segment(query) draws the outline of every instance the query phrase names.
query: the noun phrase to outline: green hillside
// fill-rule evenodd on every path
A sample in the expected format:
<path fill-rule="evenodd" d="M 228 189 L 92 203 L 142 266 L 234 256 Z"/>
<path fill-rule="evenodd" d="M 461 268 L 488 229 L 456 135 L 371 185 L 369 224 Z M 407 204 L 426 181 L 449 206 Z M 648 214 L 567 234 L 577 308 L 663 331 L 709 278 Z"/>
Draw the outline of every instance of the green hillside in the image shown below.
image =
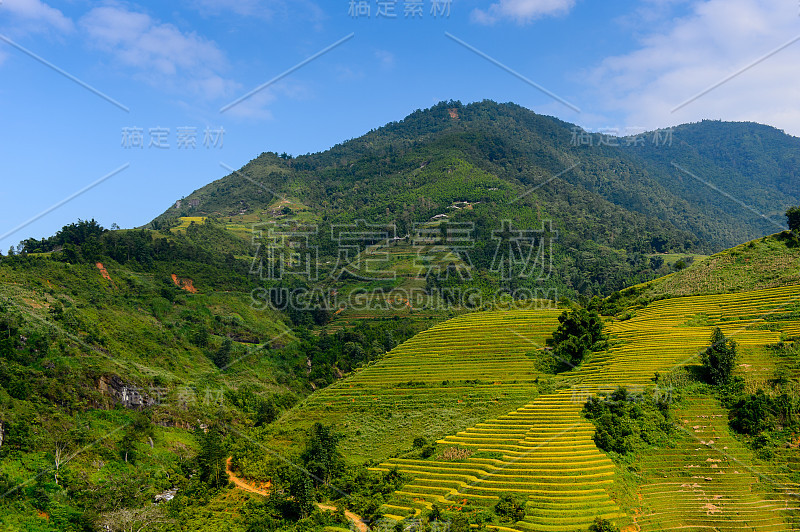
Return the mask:
<path fill-rule="evenodd" d="M 603 138 L 518 106 L 487 101 L 468 105 L 447 101 L 319 153 L 295 157 L 265 152 L 241 169 L 196 191 L 141 229 L 107 230 L 93 220 L 79 220 L 46 238 L 27 238 L 0 260 L 0 529 L 31 531 L 135 530 L 232 532 L 374 530 L 545 532 L 585 530 L 789 530 L 800 525 L 800 459 L 800 247 L 796 233 L 782 231 L 785 208 L 800 202 L 795 175 L 799 140 L 760 124 L 707 122 L 676 127 L 669 141 Z M 589 322 L 566 330 L 567 310 Z"/>
<path fill-rule="evenodd" d="M 716 254 L 704 260 L 698 261 L 679 271 L 652 281 L 624 289 L 609 299 L 607 305 L 609 309 L 619 309 L 631 305 L 643 305 L 655 299 L 673 296 L 729 293 L 790 285 L 800 282 L 800 247 L 788 231 L 748 242 Z"/>
<path fill-rule="evenodd" d="M 726 422 L 733 394 L 747 395 L 761 389 L 775 395 L 789 391 L 796 408 L 800 366 L 796 347 L 785 351 L 774 347 L 799 336 L 800 283 L 772 266 L 797 261 L 790 239 L 777 235 L 742 247 L 739 267 L 723 259 L 736 251 L 717 255 L 652 285 L 685 282 L 678 294 L 696 289 L 692 267 L 710 278 L 749 279 L 748 289 L 696 296 L 667 295 L 631 308 L 621 318 L 607 319 L 610 347 L 573 370 L 552 377 L 538 372 L 531 356 L 514 359 L 515 352 L 540 352 L 559 312 L 514 310 L 473 313 L 444 322 L 398 347 L 379 362 L 305 401 L 280 420 L 284 430 L 327 419 L 342 429 L 347 457 L 357 460 L 380 459 L 373 471 L 388 474 L 395 467 L 412 479 L 385 501 L 383 508 L 388 519 L 414 519 L 434 511 L 465 513 L 478 523 L 505 492 L 521 494 L 527 502 L 526 518 L 510 525 L 489 521 L 489 528 L 541 531 L 585 529 L 598 516 L 645 530 L 700 527 L 712 522 L 720 530 L 787 530 L 800 516 L 800 505 L 793 494 L 800 488 L 800 466 L 791 456 L 792 432 L 776 432 L 768 446 L 734 433 Z M 669 440 L 635 448 L 634 457 L 600 451 L 592 439 L 596 428 L 580 415 L 586 399 L 621 386 L 670 400 Z M 741 352 L 736 374 L 741 380 L 741 391 L 716 391 L 697 378 L 700 356 L 716 326 L 736 341 Z M 467 388 L 451 387 L 470 375 L 480 380 Z M 428 451 L 414 444 L 418 438 L 437 444 Z"/>
<path fill-rule="evenodd" d="M 768 127 L 754 124 L 707 122 L 676 127 L 668 142 L 657 132 L 644 133 L 644 144 L 623 139 L 600 143 L 601 134 L 589 134 L 590 142 L 578 141 L 578 127 L 513 105 L 486 101 L 467 105 L 446 101 L 322 152 L 294 157 L 266 152 L 233 173 L 190 194 L 155 220 L 154 226 L 175 224 L 177 217 L 215 215 L 237 227 L 256 222 L 316 226 L 315 246 L 325 264 L 336 264 L 336 246 L 331 237 L 331 226 L 362 221 L 390 228 L 390 237 L 413 237 L 419 226 L 438 216 L 448 224 L 469 224 L 472 228 L 470 249 L 459 251 L 496 286 L 507 285 L 492 269 L 496 248 L 492 231 L 500 230 L 505 219 L 516 229 L 541 230 L 544 221 L 559 232 L 553 236 L 553 268 L 545 283 L 520 281 L 513 287 L 556 289 L 565 296 L 605 294 L 670 272 L 660 262 L 648 259 L 653 253 L 712 253 L 784 228 L 782 212 L 800 200 L 793 173 L 800 146 L 799 140 Z M 698 177 L 701 182 L 668 163 L 672 160 Z"/>
<path fill-rule="evenodd" d="M 249 262 L 233 256 L 248 245 L 212 220 L 192 220 L 172 231 L 106 231 L 93 221 L 71 224 L 49 239 L 27 243 L 31 251 L 0 259 L 0 530 L 95 530 L 100 519 L 118 520 L 131 509 L 147 508 L 157 494 L 177 490 L 173 513 L 187 530 L 214 529 L 230 509 L 242 510 L 249 499 L 229 496 L 202 479 L 212 470 L 205 453 L 226 448 L 239 430 L 259 430 L 320 386 L 324 386 L 429 325 L 421 320 L 395 320 L 361 325 L 318 339 L 282 312 L 254 305 L 248 273 Z M 149 518 L 165 519 L 164 507 L 153 507 Z M 216 506 L 219 520 L 206 516 Z M 42 253 L 37 246 L 55 250 Z"/>

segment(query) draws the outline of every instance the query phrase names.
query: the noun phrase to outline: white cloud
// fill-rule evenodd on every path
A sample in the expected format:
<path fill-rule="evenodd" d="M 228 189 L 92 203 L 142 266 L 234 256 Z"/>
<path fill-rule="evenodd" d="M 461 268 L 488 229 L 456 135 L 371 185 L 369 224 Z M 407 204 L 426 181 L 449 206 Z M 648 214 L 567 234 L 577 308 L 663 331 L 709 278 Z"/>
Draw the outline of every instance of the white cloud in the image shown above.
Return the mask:
<path fill-rule="evenodd" d="M 279 1 L 245 0 L 196 0 L 191 4 L 204 14 L 217 15 L 225 11 L 229 11 L 240 16 L 253 17 L 265 19 L 272 19 L 277 13 L 285 11 L 285 2 Z"/>
<path fill-rule="evenodd" d="M 74 27 L 72 20 L 65 16 L 61 11 L 38 0 L 3 0 L 0 6 L 0 13 L 10 13 L 15 20 L 15 30 L 27 33 L 36 33 L 50 28 L 66 33 L 72 31 Z"/>
<path fill-rule="evenodd" d="M 296 17 L 317 22 L 324 18 L 324 12 L 317 4 L 310 0 L 195 0 L 190 4 L 203 14 L 208 15 L 218 15 L 227 11 L 240 16 L 270 20 L 277 18 L 285 19 L 291 17 Z"/>
<path fill-rule="evenodd" d="M 602 105 L 611 111 L 623 114 L 628 123 L 654 128 L 708 118 L 753 121 L 770 124 L 800 136 L 800 69 L 800 42 L 795 43 L 754 65 L 757 60 L 800 34 L 800 21 L 797 4 L 780 0 L 704 0 L 695 3 L 687 16 L 673 21 L 669 27 L 643 37 L 637 50 L 624 55 L 607 58 L 593 73 L 591 80 L 601 95 Z M 745 71 L 674 112 L 676 107 L 749 65 Z"/>
<path fill-rule="evenodd" d="M 375 50 L 375 56 L 378 60 L 382 68 L 386 69 L 390 69 L 394 66 L 395 58 L 394 54 L 388 51 L 384 50 Z"/>
<path fill-rule="evenodd" d="M 554 16 L 567 14 L 575 4 L 575 0 L 500 0 L 489 6 L 487 10 L 475 9 L 472 13 L 473 21 L 484 24 L 492 24 L 502 19 L 510 19 L 523 24 L 545 16 Z"/>
<path fill-rule="evenodd" d="M 174 88 L 183 86 L 210 99 L 228 96 L 237 87 L 235 83 L 222 77 L 219 72 L 227 67 L 226 57 L 216 44 L 192 32 L 183 32 L 174 25 L 157 21 L 144 13 L 130 11 L 120 6 L 112 5 L 92 9 L 79 22 L 93 45 L 112 54 L 118 65 L 134 68 L 137 73 L 155 85 L 168 84 Z"/>
<path fill-rule="evenodd" d="M 311 91 L 303 84 L 288 79 L 284 79 L 261 90 L 225 111 L 225 114 L 244 119 L 253 120 L 269 120 L 273 119 L 273 114 L 269 106 L 275 103 L 279 97 L 302 101 L 311 98 Z"/>

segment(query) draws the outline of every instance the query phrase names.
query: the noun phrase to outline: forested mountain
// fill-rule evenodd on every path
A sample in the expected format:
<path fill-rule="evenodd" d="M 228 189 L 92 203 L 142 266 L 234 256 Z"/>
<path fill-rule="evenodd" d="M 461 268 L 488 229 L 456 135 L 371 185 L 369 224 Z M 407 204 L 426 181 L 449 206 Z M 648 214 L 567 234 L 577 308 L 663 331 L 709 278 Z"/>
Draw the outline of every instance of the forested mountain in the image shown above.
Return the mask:
<path fill-rule="evenodd" d="M 784 228 L 783 211 L 800 200 L 800 185 L 795 178 L 800 140 L 770 127 L 756 124 L 706 121 L 665 130 L 621 137 L 589 132 L 552 117 L 538 115 L 518 105 L 486 101 L 467 105 L 445 101 L 320 153 L 295 156 L 264 153 L 235 172 L 192 193 L 152 222 L 156 228 L 180 216 L 274 214 L 283 197 L 302 202 L 308 218 L 320 226 L 319 235 L 330 235 L 329 225 L 360 220 L 394 226 L 399 237 L 413 232 L 413 226 L 445 213 L 448 223 L 473 223 L 475 244 L 469 257 L 479 270 L 489 270 L 495 249 L 492 234 L 508 219 L 514 229 L 537 229 L 550 219 L 558 235 L 554 243 L 554 284 L 568 294 L 603 294 L 652 277 L 662 263 L 647 256 L 662 253 L 708 254 Z M 323 254 L 336 255 L 332 240 L 321 237 L 317 243 Z"/>

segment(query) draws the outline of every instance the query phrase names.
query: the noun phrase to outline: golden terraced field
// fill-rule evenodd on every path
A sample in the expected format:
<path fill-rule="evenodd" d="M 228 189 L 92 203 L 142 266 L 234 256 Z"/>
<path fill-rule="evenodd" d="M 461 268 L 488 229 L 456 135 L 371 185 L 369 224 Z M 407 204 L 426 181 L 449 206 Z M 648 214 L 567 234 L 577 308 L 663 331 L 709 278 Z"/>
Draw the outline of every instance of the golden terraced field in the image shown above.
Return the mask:
<path fill-rule="evenodd" d="M 512 491 L 525 494 L 529 500 L 526 519 L 508 527 L 520 531 L 556 531 L 585 530 L 597 514 L 640 530 L 788 530 L 785 518 L 798 510 L 790 494 L 799 490 L 786 481 L 779 488 L 764 485 L 745 449 L 737 447 L 736 459 L 711 457 L 715 449 L 703 443 L 727 433 L 725 421 L 715 418 L 690 432 L 666 462 L 650 461 L 641 492 L 641 507 L 626 515 L 608 495 L 615 473 L 614 465 L 592 441 L 593 427 L 579 415 L 587 396 L 622 385 L 641 387 L 651 384 L 655 373 L 697 362 L 699 352 L 705 347 L 715 325 L 745 348 L 778 342 L 783 334 L 796 334 L 798 323 L 789 313 L 800 303 L 800 285 L 727 295 L 693 296 L 657 301 L 638 311 L 630 320 L 610 322 L 611 348 L 564 377 L 571 387 L 535 398 L 527 404 L 438 440 L 438 445 L 471 449 L 477 456 L 455 461 L 393 458 L 384 461 L 376 470 L 396 467 L 415 478 L 402 488 L 384 510 L 393 518 L 414 515 L 435 503 L 441 506 L 489 506 L 495 503 L 499 493 Z M 517 381 L 503 386 L 508 391 L 527 386 L 537 377 L 523 353 L 541 344 L 557 323 L 550 312 L 527 313 L 511 311 L 504 313 L 475 313 L 450 320 L 407 342 L 380 363 L 330 391 L 328 401 L 356 402 L 376 399 L 394 401 L 426 401 L 391 386 L 411 379 L 429 381 L 474 378 L 500 382 Z M 717 412 L 712 399 L 710 404 L 692 403 L 682 415 L 691 428 L 700 412 Z M 694 462 L 715 471 L 699 480 L 685 474 Z"/>

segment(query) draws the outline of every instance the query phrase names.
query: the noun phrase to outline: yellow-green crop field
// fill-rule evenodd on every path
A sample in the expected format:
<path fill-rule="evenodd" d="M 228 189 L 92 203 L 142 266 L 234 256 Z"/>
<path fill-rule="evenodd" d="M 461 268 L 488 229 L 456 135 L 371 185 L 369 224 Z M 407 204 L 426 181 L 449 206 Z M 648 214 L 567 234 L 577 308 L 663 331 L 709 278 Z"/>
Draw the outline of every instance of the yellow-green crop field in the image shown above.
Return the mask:
<path fill-rule="evenodd" d="M 409 445 L 415 436 L 420 435 L 435 439 L 521 406 L 536 397 L 539 374 L 527 353 L 541 347 L 557 325 L 558 310 L 503 310 L 465 314 L 438 324 L 422 332 L 391 351 L 381 360 L 358 371 L 350 377 L 315 393 L 281 420 L 283 426 L 302 426 L 318 420 L 335 423 L 347 436 L 342 446 L 347 456 L 366 459 L 383 458 Z"/>
<path fill-rule="evenodd" d="M 200 216 L 194 217 L 180 217 L 179 219 L 181 223 L 178 225 L 172 228 L 173 232 L 181 231 L 185 231 L 189 226 L 192 223 L 200 224 L 205 223 L 206 217 Z"/>
<path fill-rule="evenodd" d="M 614 463 L 593 444 L 593 426 L 580 416 L 587 396 L 622 385 L 638 388 L 653 384 L 653 375 L 696 362 L 716 325 L 745 349 L 762 347 L 797 333 L 800 285 L 733 294 L 685 297 L 655 301 L 627 320 L 607 323 L 612 346 L 561 379 L 571 387 L 536 397 L 502 415 L 491 416 L 437 439 L 438 446 L 472 450 L 476 455 L 457 460 L 389 458 L 374 469 L 384 471 L 396 467 L 414 478 L 393 496 L 384 510 L 396 519 L 411 516 L 435 504 L 451 508 L 491 506 L 502 492 L 516 492 L 529 497 L 526 519 L 504 528 L 525 531 L 584 531 L 597 515 L 613 519 L 631 530 L 791 530 L 787 520 L 798 516 L 797 487 L 787 478 L 766 480 L 749 452 L 731 436 L 719 405 L 711 398 L 694 399 L 679 412 L 685 429 L 678 445 L 643 462 L 638 507 L 623 509 L 610 495 L 616 472 Z M 371 403 L 400 408 L 429 408 L 452 401 L 492 401 L 492 389 L 508 405 L 532 393 L 532 385 L 539 377 L 525 353 L 541 346 L 557 324 L 555 311 L 506 311 L 469 314 L 444 322 L 401 345 L 382 361 L 320 394 L 315 403 L 316 408 L 354 408 Z M 431 384 L 447 379 L 456 382 L 479 378 L 480 383 L 432 393 L 429 387 L 410 388 L 410 381 Z"/>

